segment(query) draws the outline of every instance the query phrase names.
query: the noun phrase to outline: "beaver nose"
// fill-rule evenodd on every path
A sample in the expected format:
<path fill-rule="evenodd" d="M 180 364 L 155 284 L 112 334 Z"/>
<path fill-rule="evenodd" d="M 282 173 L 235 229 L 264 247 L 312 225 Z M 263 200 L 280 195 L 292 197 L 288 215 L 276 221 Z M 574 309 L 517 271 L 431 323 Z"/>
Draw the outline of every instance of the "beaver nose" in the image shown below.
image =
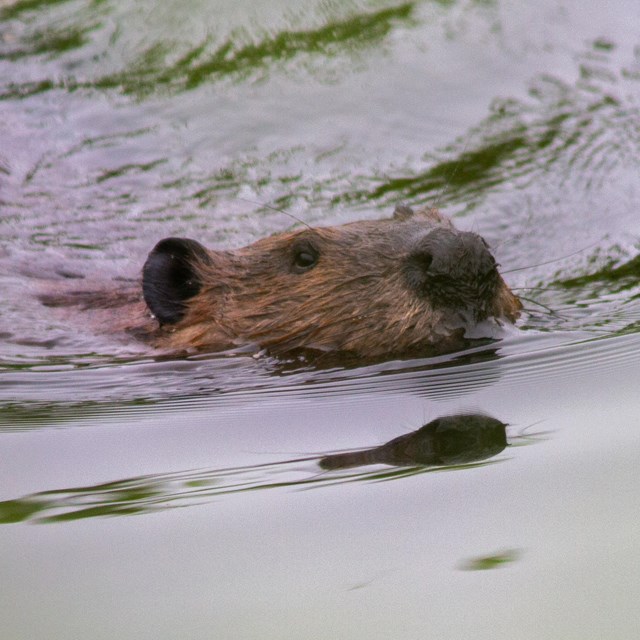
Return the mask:
<path fill-rule="evenodd" d="M 409 286 L 420 295 L 428 297 L 434 306 L 464 308 L 483 308 L 490 302 L 500 281 L 495 260 L 483 239 L 475 233 L 438 228 L 423 237 L 407 257 L 405 273 Z"/>

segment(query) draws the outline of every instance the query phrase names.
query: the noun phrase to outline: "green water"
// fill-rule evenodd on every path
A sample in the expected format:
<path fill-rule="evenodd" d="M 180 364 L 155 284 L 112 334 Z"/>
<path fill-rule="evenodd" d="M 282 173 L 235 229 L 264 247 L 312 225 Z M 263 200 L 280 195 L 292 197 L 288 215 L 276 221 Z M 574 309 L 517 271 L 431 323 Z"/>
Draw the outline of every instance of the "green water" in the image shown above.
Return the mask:
<path fill-rule="evenodd" d="M 346 638 L 634 639 L 640 632 L 639 491 L 640 203 L 640 5 L 634 0 L 596 2 L 435 1 L 199 2 L 83 0 L 0 0 L 0 529 L 2 640 L 89 638 Z M 190 236 L 213 248 L 237 247 L 293 225 L 280 208 L 312 225 L 386 216 L 399 203 L 436 205 L 488 240 L 508 281 L 525 302 L 525 317 L 499 341 L 448 356 L 351 367 L 209 355 L 155 360 L 139 345 L 96 334 L 80 314 L 60 314 L 39 304 L 37 295 L 80 280 L 90 284 L 137 277 L 148 250 L 163 236 Z M 478 413 L 505 429 L 493 440 L 464 418 L 455 432 L 436 435 L 431 420 Z"/>

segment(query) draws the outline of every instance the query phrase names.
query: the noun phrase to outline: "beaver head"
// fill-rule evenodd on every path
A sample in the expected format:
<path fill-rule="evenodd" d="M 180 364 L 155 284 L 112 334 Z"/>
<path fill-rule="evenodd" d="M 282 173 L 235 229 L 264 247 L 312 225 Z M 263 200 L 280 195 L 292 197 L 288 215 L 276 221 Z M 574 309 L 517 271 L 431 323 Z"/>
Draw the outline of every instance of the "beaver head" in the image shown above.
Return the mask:
<path fill-rule="evenodd" d="M 356 222 L 335 227 L 311 228 L 275 235 L 235 251 L 209 251 L 193 239 L 167 238 L 156 244 L 143 267 L 143 296 L 160 326 L 157 335 L 158 344 L 170 348 L 200 347 L 218 350 L 252 344 L 280 353 L 299 348 L 344 351 L 366 356 L 442 350 L 454 345 L 474 324 L 487 319 L 515 321 L 522 306 L 498 273 L 497 265 L 485 241 L 477 234 L 456 230 L 450 221 L 435 210 L 416 211 L 401 205 L 390 219 Z"/>

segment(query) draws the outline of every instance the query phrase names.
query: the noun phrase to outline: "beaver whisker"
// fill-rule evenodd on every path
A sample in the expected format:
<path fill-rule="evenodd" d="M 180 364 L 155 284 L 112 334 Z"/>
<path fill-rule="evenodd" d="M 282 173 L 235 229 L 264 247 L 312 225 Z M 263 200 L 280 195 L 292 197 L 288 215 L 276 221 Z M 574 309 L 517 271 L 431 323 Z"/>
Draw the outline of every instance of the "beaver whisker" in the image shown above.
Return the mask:
<path fill-rule="evenodd" d="M 579 254 L 593 247 L 601 244 L 602 240 L 601 239 L 585 247 L 567 255 L 538 263 L 532 265 L 521 267 L 517 267 L 509 270 L 503 271 L 503 275 L 516 272 L 539 267 L 558 262 L 569 258 Z"/>
<path fill-rule="evenodd" d="M 533 299 L 522 296 L 520 296 L 520 299 L 529 302 L 538 306 L 544 309 L 549 313 L 554 316 L 561 319 L 569 319 L 565 316 L 562 316 L 558 311 L 540 302 Z M 526 309 L 530 312 L 531 310 Z"/>
<path fill-rule="evenodd" d="M 560 284 L 556 286 L 550 285 L 548 286 L 534 286 L 512 287 L 511 290 L 514 291 L 534 291 L 532 290 L 541 291 L 554 291 L 563 290 L 563 288 Z"/>
<path fill-rule="evenodd" d="M 280 213 L 287 216 L 301 224 L 311 230 L 314 228 L 296 216 L 287 211 L 283 209 L 272 206 L 268 204 L 257 201 L 255 201 L 242 197 L 238 197 L 238 199 L 270 210 Z"/>

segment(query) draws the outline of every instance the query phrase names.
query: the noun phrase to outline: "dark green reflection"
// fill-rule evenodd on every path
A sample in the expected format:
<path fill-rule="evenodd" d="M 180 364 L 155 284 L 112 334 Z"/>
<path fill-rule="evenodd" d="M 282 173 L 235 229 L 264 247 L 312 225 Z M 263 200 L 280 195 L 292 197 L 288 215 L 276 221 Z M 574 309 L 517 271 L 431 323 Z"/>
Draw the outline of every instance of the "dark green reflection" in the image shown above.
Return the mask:
<path fill-rule="evenodd" d="M 69 52 L 83 48 L 90 44 L 90 33 L 100 28 L 101 24 L 97 18 L 101 13 L 95 10 L 98 5 L 102 4 L 102 0 L 95 0 L 84 14 L 90 17 L 84 21 L 79 15 L 73 16 L 73 23 L 62 25 L 59 18 L 47 17 L 42 20 L 44 27 L 13 30 L 11 24 L 6 24 L 7 33 L 0 33 L 0 60 L 14 61 L 35 56 L 51 59 Z M 33 18 L 43 14 L 47 8 L 63 4 L 70 0 L 24 0 L 0 8 L 0 24 L 13 19 L 20 20 L 31 28 Z M 38 82 L 23 84 L 12 84 L 19 96 L 21 92 L 26 94 L 37 93 L 60 85 L 51 79 Z M 24 14 L 33 14 L 28 17 Z"/>
<path fill-rule="evenodd" d="M 425 195 L 447 189 L 452 192 L 473 184 L 475 189 L 486 189 L 502 181 L 500 166 L 530 145 L 525 137 L 516 132 L 512 135 L 506 135 L 500 140 L 487 140 L 485 145 L 471 151 L 462 151 L 455 159 L 442 161 L 420 174 L 391 179 L 368 191 L 354 191 L 334 198 L 334 204 L 343 201 L 368 200 L 373 199 L 393 202 L 399 199 L 415 202 L 423 201 Z"/>
<path fill-rule="evenodd" d="M 579 277 L 562 280 L 556 284 L 566 289 L 570 289 L 588 287 L 598 290 L 602 288 L 607 292 L 611 292 L 615 293 L 636 287 L 640 281 L 640 254 L 619 266 L 612 262 L 594 272 Z"/>
<path fill-rule="evenodd" d="M 548 178 L 550 173 L 560 180 L 571 180 L 574 186 L 587 190 L 598 185 L 602 175 L 621 164 L 634 164 L 639 150 L 634 137 L 628 133 L 637 131 L 640 109 L 621 102 L 612 95 L 615 85 L 625 78 L 625 70 L 621 69 L 602 78 L 594 72 L 594 79 L 580 79 L 574 86 L 550 75 L 537 76 L 530 84 L 530 100 L 503 99 L 495 101 L 488 116 L 470 131 L 436 154 L 425 156 L 427 167 L 420 172 L 410 165 L 390 176 L 388 170 L 381 175 L 355 176 L 351 183 L 356 186 L 333 197 L 332 204 L 375 201 L 388 206 L 401 201 L 442 206 L 463 201 L 467 209 L 473 208 L 485 195 L 503 184 L 524 189 L 538 178 Z"/>
<path fill-rule="evenodd" d="M 302 54 L 321 55 L 327 57 L 375 45 L 385 38 L 399 21 L 410 21 L 415 3 L 410 2 L 391 8 L 352 16 L 347 19 L 330 22 L 316 29 L 279 32 L 273 35 L 267 33 L 259 42 L 237 46 L 233 38 L 217 45 L 209 39 L 195 45 L 174 62 L 167 62 L 175 53 L 176 43 L 153 43 L 124 71 L 101 77 L 89 82 L 68 78 L 61 82 L 45 81 L 8 85 L 0 98 L 21 98 L 57 88 L 72 90 L 80 88 L 114 89 L 139 96 L 149 94 L 161 89 L 177 92 L 193 89 L 204 83 L 231 77 L 237 80 L 244 80 L 259 71 Z M 84 45 L 87 27 L 57 32 L 40 32 L 33 35 L 24 44 L 22 50 L 5 53 L 4 57 L 17 57 L 44 52 L 59 52 Z"/>
<path fill-rule="evenodd" d="M 77 49 L 83 46 L 86 42 L 86 30 L 77 28 L 69 27 L 69 28 L 57 31 L 53 30 L 38 31 L 30 37 L 29 41 L 25 46 L 4 52 L 0 52 L 0 59 L 13 60 L 34 55 L 42 55 L 47 54 L 52 56 L 61 54 L 73 49 Z"/>
<path fill-rule="evenodd" d="M 7 6 L 0 8 L 0 20 L 8 20 L 16 18 L 21 18 L 26 12 L 35 12 L 44 8 L 57 5 L 64 4 L 72 0 L 18 0 L 18 1 L 7 5 Z M 102 0 L 94 0 L 94 4 L 100 4 Z"/>
<path fill-rule="evenodd" d="M 153 407 L 157 402 L 148 398 L 135 399 L 110 402 L 106 401 L 62 402 L 56 402 L 6 403 L 0 404 L 0 432 L 7 432 L 37 429 L 41 427 L 48 428 L 73 422 L 85 421 L 89 424 L 116 412 L 122 417 L 128 412 L 133 412 L 139 409 Z"/>
<path fill-rule="evenodd" d="M 486 556 L 480 556 L 469 560 L 461 564 L 460 569 L 468 571 L 480 571 L 500 568 L 519 560 L 522 554 L 520 550 L 516 549 L 507 549 L 507 550 L 494 554 Z"/>
<path fill-rule="evenodd" d="M 331 22 L 315 30 L 293 31 L 283 31 L 271 37 L 267 37 L 256 43 L 236 48 L 233 41 L 229 40 L 218 46 L 211 53 L 209 40 L 198 44 L 169 67 L 164 63 L 169 50 L 160 45 L 155 45 L 144 53 L 128 73 L 99 79 L 94 86 L 104 88 L 119 87 L 126 93 L 144 93 L 156 90 L 160 86 L 170 87 L 174 90 L 187 90 L 195 88 L 205 82 L 233 75 L 243 78 L 260 69 L 279 61 L 284 61 L 302 53 L 319 54 L 330 56 L 345 50 L 374 45 L 389 33 L 397 21 L 410 19 L 414 3 L 408 3 L 369 14 L 357 15 L 343 21 Z"/>
<path fill-rule="evenodd" d="M 253 466 L 140 476 L 91 486 L 45 491 L 0 503 L 0 524 L 23 522 L 49 523 L 98 517 L 149 513 L 170 508 L 201 504 L 223 495 L 278 488 L 301 489 L 353 482 L 372 482 L 387 481 L 429 472 L 471 469 L 489 464 L 488 459 L 500 453 L 507 445 L 505 424 L 491 417 L 482 415 L 456 415 L 436 419 L 415 432 L 403 435 L 379 447 L 363 450 L 298 459 Z M 375 470 L 361 470 L 368 465 L 376 465 Z"/>

